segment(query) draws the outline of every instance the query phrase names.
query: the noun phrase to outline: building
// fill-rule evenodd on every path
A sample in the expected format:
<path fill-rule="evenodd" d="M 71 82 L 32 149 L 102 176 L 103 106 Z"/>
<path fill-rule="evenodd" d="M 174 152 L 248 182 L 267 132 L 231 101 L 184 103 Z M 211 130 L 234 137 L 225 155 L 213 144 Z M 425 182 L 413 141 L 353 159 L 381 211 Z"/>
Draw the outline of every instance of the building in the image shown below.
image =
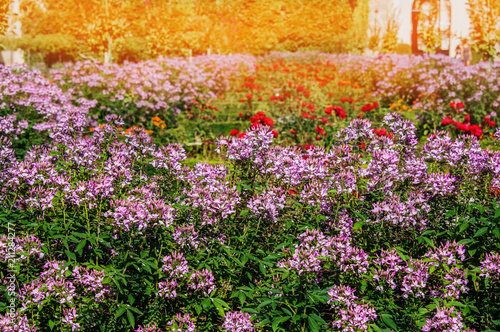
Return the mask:
<path fill-rule="evenodd" d="M 411 45 L 412 53 L 419 53 L 424 52 L 420 37 L 421 31 L 433 24 L 441 30 L 441 45 L 437 45 L 436 53 L 440 53 L 447 54 L 453 57 L 456 55 L 457 46 L 460 44 L 462 38 L 466 38 L 469 34 L 470 24 L 469 16 L 467 10 L 467 0 L 370 0 L 370 12 L 369 19 L 372 32 L 376 26 L 383 27 L 387 26 L 387 22 L 391 17 L 395 17 L 399 23 L 399 29 L 398 36 L 399 42 Z M 437 4 L 435 8 L 436 12 L 432 11 L 432 3 Z M 429 18 L 434 14 L 434 20 Z"/>

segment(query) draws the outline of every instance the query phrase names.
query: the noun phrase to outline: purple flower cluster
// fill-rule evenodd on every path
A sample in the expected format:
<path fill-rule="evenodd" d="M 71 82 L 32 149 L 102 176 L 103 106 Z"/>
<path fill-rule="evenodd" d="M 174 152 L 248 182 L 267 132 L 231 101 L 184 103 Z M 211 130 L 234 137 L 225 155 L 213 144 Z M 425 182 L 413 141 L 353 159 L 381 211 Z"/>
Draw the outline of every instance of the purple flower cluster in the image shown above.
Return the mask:
<path fill-rule="evenodd" d="M 40 273 L 39 278 L 34 280 L 29 284 L 24 284 L 21 290 L 19 298 L 22 299 L 22 307 L 20 311 L 28 310 L 34 306 L 39 308 L 48 305 L 55 300 L 63 310 L 63 316 L 59 317 L 62 323 L 71 328 L 72 331 L 79 331 L 81 327 L 77 320 L 79 315 L 76 310 L 76 302 L 80 300 L 83 296 L 93 295 L 97 303 L 102 302 L 105 298 L 113 295 L 108 285 L 103 283 L 105 276 L 104 271 L 97 271 L 93 269 L 88 269 L 77 266 L 72 272 L 69 272 L 68 267 L 64 267 L 64 263 L 57 261 L 49 261 L 43 266 L 44 271 Z M 68 273 L 72 278 L 67 277 Z"/>
<path fill-rule="evenodd" d="M 471 332 L 476 330 L 465 329 L 462 320 L 461 314 L 458 310 L 457 312 L 454 307 L 446 308 L 442 308 L 436 307 L 436 314 L 430 319 L 426 319 L 426 324 L 422 327 L 422 331 L 427 332 L 435 331 L 446 332 L 457 332 L 462 331 Z"/>
<path fill-rule="evenodd" d="M 335 311 L 334 317 L 337 319 L 333 321 L 333 327 L 340 330 L 352 332 L 359 331 L 367 331 L 369 327 L 369 324 L 377 318 L 376 311 L 370 304 L 358 301 L 358 297 L 354 295 L 355 291 L 348 286 L 340 285 L 339 286 L 335 286 L 328 291 L 328 295 L 331 296 L 327 303 L 332 304 L 331 309 Z"/>
<path fill-rule="evenodd" d="M 297 238 L 300 244 L 296 245 L 294 252 L 290 258 L 286 258 L 278 262 L 278 267 L 296 271 L 300 275 L 304 273 L 318 273 L 323 271 L 323 265 L 330 262 L 344 273 L 350 271 L 356 274 L 366 273 L 369 266 L 368 259 L 368 255 L 361 249 L 352 245 L 349 238 L 344 236 L 340 236 L 336 237 L 326 236 L 321 232 L 317 230 L 307 230 Z"/>
<path fill-rule="evenodd" d="M 27 316 L 19 316 L 19 312 L 15 312 L 15 313 L 12 317 L 8 312 L 4 316 L 0 314 L 0 330 L 4 332 L 35 332 L 39 331 L 35 328 L 35 325 L 31 325 L 28 321 Z"/>
<path fill-rule="evenodd" d="M 482 272 L 481 276 L 489 277 L 493 278 L 500 279 L 500 254 L 498 253 L 487 253 L 485 258 L 481 263 L 481 272 Z"/>
<path fill-rule="evenodd" d="M 455 242 L 448 242 L 426 252 L 423 259 L 417 259 L 410 257 L 403 260 L 401 256 L 395 249 L 389 250 L 382 250 L 374 261 L 374 272 L 373 279 L 381 283 L 376 287 L 380 291 L 385 291 L 385 285 L 394 290 L 400 289 L 402 298 L 407 298 L 411 295 L 422 298 L 430 297 L 435 298 L 458 299 L 462 293 L 468 293 L 466 272 L 462 270 L 461 264 L 465 259 L 465 250 L 463 245 L 459 245 Z"/>
<path fill-rule="evenodd" d="M 253 71 L 255 59 L 251 56 L 239 55 L 228 56 L 220 55 L 194 57 L 192 61 L 185 58 L 165 58 L 137 63 L 111 64 L 104 64 L 88 61 L 67 64 L 64 68 L 51 70 L 49 75 L 55 82 L 69 93 L 91 99 L 103 99 L 102 106 L 106 112 L 115 112 L 119 106 L 126 108 L 140 110 L 143 115 L 154 115 L 159 111 L 170 110 L 175 114 L 188 107 L 198 100 L 204 101 L 216 98 L 218 93 L 224 92 L 229 86 L 229 77 L 243 69 L 241 65 L 246 66 L 246 71 Z"/>
<path fill-rule="evenodd" d="M 23 67 L 15 67 L 0 66 L 0 111 L 11 114 L 0 118 L 0 134 L 16 137 L 29 127 L 29 123 L 25 120 L 15 120 L 26 117 L 35 118 L 38 122 L 33 124 L 33 129 L 39 131 L 60 131 L 64 132 L 81 131 L 88 123 L 87 115 L 90 109 L 97 103 L 81 98 L 75 98 L 42 76 L 41 72 L 37 70 L 30 71 Z"/>
<path fill-rule="evenodd" d="M 204 295 L 207 296 L 215 290 L 215 279 L 210 271 L 206 269 L 194 270 L 188 266 L 188 263 L 182 253 L 175 252 L 170 255 L 163 257 L 163 264 L 161 271 L 167 280 L 158 283 L 158 291 L 157 295 L 166 298 L 173 298 L 177 297 L 177 291 L 183 289 L 196 291 L 201 290 Z"/>
<path fill-rule="evenodd" d="M 157 328 L 157 324 L 155 323 L 151 323 L 144 326 L 137 326 L 139 327 L 135 330 L 133 331 L 138 332 L 162 332 L 160 328 Z"/>
<path fill-rule="evenodd" d="M 226 332 L 251 332 L 256 331 L 250 319 L 250 314 L 241 312 L 235 311 L 233 312 L 228 312 L 224 317 L 224 321 L 222 327 Z"/>
<path fill-rule="evenodd" d="M 176 332 L 195 332 L 196 326 L 191 318 L 189 314 L 186 314 L 182 315 L 179 313 L 170 321 L 169 321 L 167 325 L 169 326 L 169 331 Z"/>
<path fill-rule="evenodd" d="M 43 244 L 39 239 L 32 235 L 28 235 L 21 237 L 15 238 L 13 242 L 10 242 L 6 235 L 2 235 L 0 238 L 0 261 L 7 262 L 9 256 L 21 261 L 28 259 L 31 256 L 36 256 L 36 258 L 41 259 L 44 257 L 44 253 L 41 251 Z M 14 246 L 9 246 L 9 243 L 14 243 Z"/>
<path fill-rule="evenodd" d="M 277 216 L 279 215 L 279 211 L 283 209 L 285 205 L 286 198 L 283 189 L 275 188 L 271 188 L 266 190 L 262 193 L 253 197 L 248 203 L 247 206 L 255 217 L 270 218 L 273 222 L 277 222 Z"/>

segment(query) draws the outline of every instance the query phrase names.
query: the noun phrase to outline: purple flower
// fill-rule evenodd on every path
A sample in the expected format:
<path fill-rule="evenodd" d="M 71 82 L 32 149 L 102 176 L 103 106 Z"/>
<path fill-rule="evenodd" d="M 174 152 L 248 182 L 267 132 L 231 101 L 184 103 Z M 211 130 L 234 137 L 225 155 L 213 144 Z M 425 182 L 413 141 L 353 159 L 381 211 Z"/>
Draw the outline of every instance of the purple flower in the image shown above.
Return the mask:
<path fill-rule="evenodd" d="M 172 320 L 167 323 L 168 327 L 169 325 L 169 330 L 173 332 L 195 332 L 196 326 L 192 320 L 189 314 L 187 314 L 181 315 L 179 312 Z"/>
<path fill-rule="evenodd" d="M 256 330 L 250 320 L 250 316 L 248 313 L 244 313 L 236 311 L 232 312 L 228 312 L 224 317 L 224 322 L 222 326 L 226 332 L 252 332 Z"/>
<path fill-rule="evenodd" d="M 355 291 L 348 286 L 340 285 L 339 286 L 335 286 L 328 291 L 330 298 L 328 302 L 335 311 L 334 317 L 336 318 L 333 322 L 333 328 L 340 329 L 343 331 L 367 331 L 369 327 L 370 322 L 376 319 L 377 317 L 375 309 L 369 304 L 362 301 L 357 301 L 359 298 L 354 295 Z"/>

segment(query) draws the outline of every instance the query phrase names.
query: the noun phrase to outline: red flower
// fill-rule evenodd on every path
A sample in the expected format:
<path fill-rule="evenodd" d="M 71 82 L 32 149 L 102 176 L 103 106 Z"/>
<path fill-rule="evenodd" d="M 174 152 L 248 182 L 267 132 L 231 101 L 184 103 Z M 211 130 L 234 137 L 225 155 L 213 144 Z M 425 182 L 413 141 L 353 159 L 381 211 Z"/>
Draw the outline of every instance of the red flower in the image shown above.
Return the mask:
<path fill-rule="evenodd" d="M 333 96 L 333 92 L 329 92 L 329 96 Z"/>
<path fill-rule="evenodd" d="M 329 107 L 324 110 L 324 111 L 327 115 L 331 115 L 334 108 L 333 106 L 331 107 Z"/>
<path fill-rule="evenodd" d="M 310 95 L 309 89 L 308 91 L 307 89 L 304 93 L 305 98 L 306 97 L 309 97 Z"/>
<path fill-rule="evenodd" d="M 259 96 L 258 99 L 260 101 L 262 101 L 263 100 L 262 96 Z"/>
<path fill-rule="evenodd" d="M 317 135 L 316 140 L 321 140 L 322 139 L 319 135 L 318 137 Z"/>
<path fill-rule="evenodd" d="M 257 128 L 261 126 L 262 124 L 259 122 L 255 122 L 251 124 L 250 127 L 251 128 Z"/>
<path fill-rule="evenodd" d="M 248 100 L 244 99 L 239 99 L 239 102 L 245 102 Z"/>
<path fill-rule="evenodd" d="M 264 122 L 264 124 L 270 127 L 272 127 L 274 124 L 273 120 L 269 118 L 266 117 L 263 122 Z"/>
<path fill-rule="evenodd" d="M 297 87 L 297 92 L 303 92 L 305 88 L 303 86 L 299 85 Z"/>
<path fill-rule="evenodd" d="M 470 131 L 472 135 L 479 137 L 481 137 L 483 133 L 482 128 L 477 125 L 471 125 L 470 127 Z"/>
<path fill-rule="evenodd" d="M 497 187 L 490 187 L 490 193 L 494 194 L 494 195 L 498 196 L 499 194 L 500 189 Z"/>
<path fill-rule="evenodd" d="M 297 195 L 298 193 L 294 191 L 296 190 L 292 189 L 287 192 L 291 195 Z"/>
<path fill-rule="evenodd" d="M 273 130 L 272 133 L 276 139 L 278 136 L 278 132 L 275 130 Z"/>
<path fill-rule="evenodd" d="M 464 123 L 469 123 L 470 121 L 470 115 L 468 114 L 466 114 L 464 119 Z"/>
<path fill-rule="evenodd" d="M 444 125 L 442 126 L 450 124 L 452 121 L 450 117 L 447 117 L 443 119 L 441 125 Z"/>
<path fill-rule="evenodd" d="M 466 106 L 461 102 L 459 102 L 458 104 L 457 102 L 457 107 L 460 109 L 462 109 Z"/>
<path fill-rule="evenodd" d="M 296 135 L 296 131 L 292 129 L 290 132 L 292 133 L 290 134 Z"/>
<path fill-rule="evenodd" d="M 239 113 L 239 117 L 243 117 L 243 113 Z"/>
<path fill-rule="evenodd" d="M 379 104 L 375 101 L 373 104 L 373 108 L 378 108 L 379 106 Z"/>
<path fill-rule="evenodd" d="M 454 102 L 450 102 L 449 106 L 452 108 L 456 108 L 456 104 Z"/>
<path fill-rule="evenodd" d="M 336 112 L 336 114 L 339 118 L 344 119 L 346 118 L 346 114 L 343 108 L 339 106 L 336 106 L 335 110 Z"/>
<path fill-rule="evenodd" d="M 367 104 L 361 108 L 361 111 L 364 112 L 371 111 L 374 107 L 369 103 Z"/>
<path fill-rule="evenodd" d="M 247 133 L 243 132 L 239 134 L 238 137 L 238 138 L 242 138 L 246 136 L 246 134 Z"/>
<path fill-rule="evenodd" d="M 489 121 L 489 125 L 492 127 L 495 127 L 496 125 L 497 124 L 493 121 Z"/>
<path fill-rule="evenodd" d="M 230 133 L 229 135 L 234 136 L 238 135 L 240 133 L 239 130 L 235 129 L 233 129 Z"/>
<path fill-rule="evenodd" d="M 314 146 L 312 145 L 305 145 L 304 148 L 306 150 L 308 150 Z"/>
<path fill-rule="evenodd" d="M 253 95 L 249 93 L 247 93 L 246 96 L 249 102 L 250 101 L 251 101 L 253 97 Z"/>

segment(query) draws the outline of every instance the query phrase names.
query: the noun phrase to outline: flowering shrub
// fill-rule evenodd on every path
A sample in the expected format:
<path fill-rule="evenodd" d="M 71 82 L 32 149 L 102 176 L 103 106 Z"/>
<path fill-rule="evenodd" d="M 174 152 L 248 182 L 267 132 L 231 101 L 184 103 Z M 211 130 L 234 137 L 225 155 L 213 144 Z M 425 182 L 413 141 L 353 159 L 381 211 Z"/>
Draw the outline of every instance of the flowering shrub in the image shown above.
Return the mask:
<path fill-rule="evenodd" d="M 349 331 L 410 330 L 498 330 L 500 308 L 495 294 L 500 292 L 499 224 L 500 208 L 500 152 L 482 147 L 481 143 L 500 139 L 497 116 L 488 105 L 491 95 L 479 98 L 487 105 L 481 108 L 462 91 L 440 101 L 422 89 L 416 96 L 398 86 L 417 72 L 428 79 L 429 62 L 450 76 L 456 64 L 440 58 L 388 58 L 393 62 L 349 56 L 318 55 L 313 61 L 303 55 L 272 54 L 264 58 L 196 57 L 190 62 L 181 58 L 115 66 L 78 64 L 50 73 L 63 90 L 38 72 L 0 67 L 0 217 L 6 235 L 0 236 L 0 287 L 6 297 L 0 301 L 0 326 L 7 331 L 172 331 L 345 330 Z M 225 122 L 228 136 L 212 137 L 219 162 L 187 162 L 189 151 L 181 144 L 154 144 L 171 129 L 175 108 L 184 110 L 174 119 L 197 135 L 210 125 Z M 481 81 L 494 77 L 479 65 L 464 73 Z M 374 83 L 365 76 L 376 69 L 385 78 Z M 236 70 L 238 63 L 251 63 L 250 70 Z M 359 71 L 345 71 L 356 63 L 362 65 Z M 369 88 L 375 90 L 378 100 L 364 91 Z M 433 124 L 426 120 L 429 115 L 439 121 Z M 17 287 L 9 284 L 14 272 Z M 7 305 L 15 301 L 15 311 Z"/>
<path fill-rule="evenodd" d="M 481 148 L 477 135 L 463 135 L 455 138 L 445 131 L 436 131 L 419 147 L 416 126 L 398 113 L 388 113 L 376 128 L 367 118 L 355 119 L 336 133 L 322 136 L 333 142 L 329 149 L 315 146 L 302 147 L 275 145 L 276 138 L 263 112 L 255 122 L 265 121 L 258 126 L 217 140 L 217 152 L 224 163 L 186 165 L 186 152 L 180 144 L 157 146 L 143 128 L 120 129 L 124 123 L 119 116 L 106 116 L 107 125 L 95 126 L 93 131 L 74 130 L 70 121 L 53 126 L 43 145 L 32 145 L 23 156 L 16 156 L 12 146 L 13 136 L 0 139 L 0 219 L 7 235 L 7 226 L 15 230 L 15 237 L 0 237 L 0 265 L 5 299 L 0 305 L 2 330 L 121 331 L 255 331 L 262 329 L 293 331 L 345 330 L 350 331 L 400 330 L 495 329 L 500 308 L 493 295 L 500 291 L 498 253 L 500 202 L 496 189 L 500 186 L 499 152 Z M 14 270 L 17 284 L 14 293 L 9 287 L 9 270 Z M 11 318 L 8 305 L 13 297 L 17 306 Z M 17 261 L 11 265 L 12 247 Z"/>

